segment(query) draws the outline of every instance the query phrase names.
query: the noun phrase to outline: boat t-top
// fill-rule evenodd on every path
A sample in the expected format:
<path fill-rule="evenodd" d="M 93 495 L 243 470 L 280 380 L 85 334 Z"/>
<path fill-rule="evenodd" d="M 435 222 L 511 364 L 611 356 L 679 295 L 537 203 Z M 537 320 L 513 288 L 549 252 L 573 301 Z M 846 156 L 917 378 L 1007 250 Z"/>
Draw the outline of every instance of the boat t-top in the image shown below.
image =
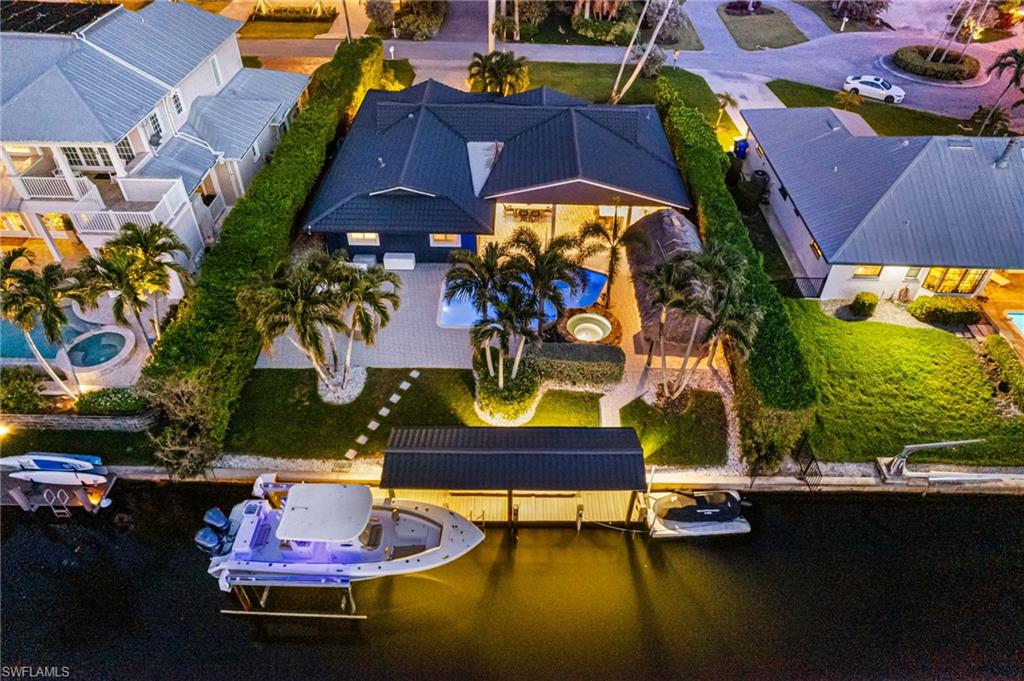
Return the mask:
<path fill-rule="evenodd" d="M 452 562 L 478 545 L 484 537 L 483 532 L 464 517 L 436 505 L 396 499 L 375 501 L 368 485 L 277 482 L 272 474 L 259 477 L 254 486 L 254 498 L 235 505 L 228 518 L 218 509 L 210 509 L 204 518 L 207 525 L 194 536 L 198 546 L 212 555 L 209 572 L 217 577 L 222 591 L 230 591 L 233 586 L 346 586 L 353 581 L 424 571 Z"/>

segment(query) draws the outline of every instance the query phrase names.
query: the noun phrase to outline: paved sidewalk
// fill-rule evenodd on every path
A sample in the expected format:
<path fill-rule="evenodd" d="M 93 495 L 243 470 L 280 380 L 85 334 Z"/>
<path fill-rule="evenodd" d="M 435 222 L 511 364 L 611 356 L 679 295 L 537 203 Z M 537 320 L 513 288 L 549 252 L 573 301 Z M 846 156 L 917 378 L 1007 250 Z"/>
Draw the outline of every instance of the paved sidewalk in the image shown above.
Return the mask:
<path fill-rule="evenodd" d="M 782 10 L 787 15 L 801 32 L 810 40 L 831 36 L 833 32 L 816 13 L 792 0 L 772 0 L 769 6 Z"/>
<path fill-rule="evenodd" d="M 219 14 L 222 16 L 244 22 L 247 21 L 255 9 L 256 4 L 256 0 L 232 0 Z"/>

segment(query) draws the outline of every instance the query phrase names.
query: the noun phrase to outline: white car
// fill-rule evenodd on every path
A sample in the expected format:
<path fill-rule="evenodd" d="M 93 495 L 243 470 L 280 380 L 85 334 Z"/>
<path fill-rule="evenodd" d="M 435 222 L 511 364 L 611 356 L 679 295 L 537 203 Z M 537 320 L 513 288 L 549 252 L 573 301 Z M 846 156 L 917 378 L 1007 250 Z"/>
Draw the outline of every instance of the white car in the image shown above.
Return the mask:
<path fill-rule="evenodd" d="M 843 90 L 889 103 L 901 103 L 906 95 L 904 90 L 881 77 L 870 75 L 862 75 L 860 76 L 850 76 L 844 81 Z"/>

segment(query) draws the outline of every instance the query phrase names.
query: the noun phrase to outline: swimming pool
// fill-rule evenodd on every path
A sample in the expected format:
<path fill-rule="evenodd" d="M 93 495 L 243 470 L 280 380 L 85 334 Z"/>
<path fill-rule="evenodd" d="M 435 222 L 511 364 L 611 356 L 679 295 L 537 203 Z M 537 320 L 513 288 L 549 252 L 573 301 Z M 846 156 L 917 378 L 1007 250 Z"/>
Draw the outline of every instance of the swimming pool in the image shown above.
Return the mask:
<path fill-rule="evenodd" d="M 75 367 L 92 368 L 108 362 L 117 356 L 124 348 L 127 342 L 124 334 L 104 331 L 92 334 L 87 334 L 79 341 L 69 347 L 68 352 L 70 360 Z"/>
<path fill-rule="evenodd" d="M 34 360 L 34 356 L 20 327 L 3 319 L 0 323 L 0 359 L 25 360 Z M 78 337 L 99 326 L 79 318 L 69 306 L 64 309 L 68 322 L 62 333 L 65 344 L 69 344 Z M 59 349 L 57 345 L 49 343 L 41 326 L 37 324 L 30 334 L 44 359 L 50 360 L 55 358 Z"/>
<path fill-rule="evenodd" d="M 1007 313 L 1011 323 L 1015 326 L 1020 333 L 1024 336 L 1024 311 L 1017 312 L 1011 312 Z"/>
<path fill-rule="evenodd" d="M 575 294 L 570 291 L 567 283 L 557 281 L 556 286 L 565 294 L 566 308 L 587 307 L 596 303 L 604 288 L 607 280 L 606 274 L 591 270 L 585 270 L 586 280 L 582 289 Z M 450 302 L 445 301 L 442 294 L 437 320 L 438 326 L 445 328 L 471 328 L 478 318 L 478 314 L 470 301 L 464 300 L 458 300 Z M 555 309 L 552 303 L 545 301 L 545 313 L 546 321 L 552 321 L 555 317 Z"/>

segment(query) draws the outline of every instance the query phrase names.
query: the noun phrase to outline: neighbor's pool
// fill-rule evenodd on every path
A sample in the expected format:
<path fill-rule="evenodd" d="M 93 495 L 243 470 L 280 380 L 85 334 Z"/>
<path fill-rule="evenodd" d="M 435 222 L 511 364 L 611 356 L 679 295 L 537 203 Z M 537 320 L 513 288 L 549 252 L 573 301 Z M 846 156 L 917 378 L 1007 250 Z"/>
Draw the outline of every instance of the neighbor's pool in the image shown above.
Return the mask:
<path fill-rule="evenodd" d="M 0 323 L 0 359 L 35 359 L 20 327 L 3 319 Z M 62 335 L 66 345 L 72 342 L 78 337 L 99 326 L 78 318 L 70 307 L 66 307 L 65 312 L 68 322 L 63 331 Z M 30 334 L 44 359 L 52 359 L 56 357 L 59 347 L 48 342 L 41 326 L 37 325 Z"/>
<path fill-rule="evenodd" d="M 1024 311 L 1020 312 L 1012 312 L 1008 313 L 1009 318 L 1012 324 L 1017 327 L 1021 334 L 1024 334 Z"/>
<path fill-rule="evenodd" d="M 76 367 L 88 368 L 97 366 L 105 363 L 117 356 L 126 345 L 126 338 L 118 333 L 105 332 L 91 335 L 68 348 L 68 353 L 72 364 Z"/>
<path fill-rule="evenodd" d="M 574 294 L 570 292 L 568 284 L 559 281 L 556 286 L 564 292 L 567 308 L 580 307 L 588 307 L 596 303 L 605 285 L 607 278 L 606 274 L 586 269 L 586 280 L 582 290 Z M 462 300 L 447 302 L 442 298 L 439 309 L 437 322 L 439 326 L 446 328 L 471 328 L 478 318 L 478 314 L 470 301 Z M 545 302 L 545 312 L 546 320 L 551 322 L 555 317 L 555 307 L 549 302 Z"/>

